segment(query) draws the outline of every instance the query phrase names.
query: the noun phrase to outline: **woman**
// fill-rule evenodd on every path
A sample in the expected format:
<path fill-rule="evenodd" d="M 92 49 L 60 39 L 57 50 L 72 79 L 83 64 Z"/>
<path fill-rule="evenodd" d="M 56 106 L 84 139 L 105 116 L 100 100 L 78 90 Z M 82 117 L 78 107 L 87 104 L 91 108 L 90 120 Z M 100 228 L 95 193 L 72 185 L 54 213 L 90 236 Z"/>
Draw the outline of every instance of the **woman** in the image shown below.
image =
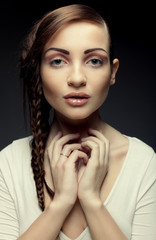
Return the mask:
<path fill-rule="evenodd" d="M 98 110 L 105 100 L 109 91 L 109 87 L 115 83 L 115 78 L 119 63 L 118 59 L 113 59 L 111 39 L 107 24 L 97 12 L 89 7 L 81 5 L 71 5 L 56 10 L 45 15 L 34 27 L 26 40 L 21 59 L 21 77 L 24 82 L 29 102 L 31 126 L 33 136 L 15 141 L 0 153 L 0 239 L 41 240 L 70 239 L 97 240 L 125 240 L 129 239 L 138 240 L 156 240 L 155 222 L 156 218 L 156 175 L 155 171 L 156 163 L 156 156 L 153 150 L 138 139 L 125 136 L 101 120 Z M 49 120 L 51 107 L 55 113 L 52 121 Z"/>

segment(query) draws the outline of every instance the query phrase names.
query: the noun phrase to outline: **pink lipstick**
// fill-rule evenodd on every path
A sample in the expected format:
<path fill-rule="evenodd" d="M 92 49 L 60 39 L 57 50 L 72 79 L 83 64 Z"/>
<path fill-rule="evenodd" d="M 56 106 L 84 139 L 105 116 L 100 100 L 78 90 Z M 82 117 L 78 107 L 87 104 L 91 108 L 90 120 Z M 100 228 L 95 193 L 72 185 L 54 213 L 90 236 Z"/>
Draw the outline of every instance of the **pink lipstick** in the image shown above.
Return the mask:
<path fill-rule="evenodd" d="M 71 93 L 70 93 L 64 96 L 65 102 L 73 106 L 81 106 L 85 104 L 89 101 L 90 96 L 82 92 L 77 93 L 73 92 Z"/>

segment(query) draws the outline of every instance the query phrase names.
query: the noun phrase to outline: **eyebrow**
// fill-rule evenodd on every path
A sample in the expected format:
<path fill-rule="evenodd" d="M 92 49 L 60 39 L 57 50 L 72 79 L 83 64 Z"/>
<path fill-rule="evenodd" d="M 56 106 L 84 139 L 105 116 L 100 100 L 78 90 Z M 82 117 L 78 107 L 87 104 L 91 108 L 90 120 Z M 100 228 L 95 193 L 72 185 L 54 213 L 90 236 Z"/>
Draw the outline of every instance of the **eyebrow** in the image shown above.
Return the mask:
<path fill-rule="evenodd" d="M 64 54 L 69 55 L 70 54 L 69 51 L 65 50 L 66 49 L 56 48 L 55 47 L 47 49 L 44 53 L 44 56 L 48 51 L 52 50 L 60 52 Z"/>
<path fill-rule="evenodd" d="M 53 50 L 56 51 L 60 52 L 67 55 L 70 55 L 70 52 L 66 50 L 65 49 L 52 47 L 52 48 L 47 49 L 44 53 L 44 55 L 49 51 Z M 107 51 L 105 49 L 101 48 L 90 48 L 92 49 L 88 49 L 84 51 L 84 54 L 86 54 L 96 51 L 100 51 L 98 50 L 103 51 L 107 53 Z"/>
<path fill-rule="evenodd" d="M 105 49 L 101 48 L 91 48 L 93 49 L 88 49 L 84 51 L 84 54 L 87 54 L 94 51 L 99 51 L 97 50 L 103 51 L 107 53 L 107 51 Z"/>

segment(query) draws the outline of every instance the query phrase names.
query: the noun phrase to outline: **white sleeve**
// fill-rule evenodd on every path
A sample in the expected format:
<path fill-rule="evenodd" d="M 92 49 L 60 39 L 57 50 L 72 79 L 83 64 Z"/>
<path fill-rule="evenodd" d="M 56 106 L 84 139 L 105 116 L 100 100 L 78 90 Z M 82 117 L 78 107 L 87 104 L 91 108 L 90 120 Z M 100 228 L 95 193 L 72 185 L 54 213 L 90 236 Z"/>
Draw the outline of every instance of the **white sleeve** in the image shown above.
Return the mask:
<path fill-rule="evenodd" d="M 144 176 L 143 175 L 143 180 L 141 185 L 139 191 L 137 202 L 136 209 L 133 221 L 133 226 L 132 231 L 131 240 L 156 240 L 156 155 L 155 153 L 153 157 L 151 160 Z"/>
<path fill-rule="evenodd" d="M 0 169 L 0 240 L 16 240 L 19 236 L 19 226 L 16 211 L 15 207 L 14 202 L 10 194 L 4 179 L 2 173 Z"/>

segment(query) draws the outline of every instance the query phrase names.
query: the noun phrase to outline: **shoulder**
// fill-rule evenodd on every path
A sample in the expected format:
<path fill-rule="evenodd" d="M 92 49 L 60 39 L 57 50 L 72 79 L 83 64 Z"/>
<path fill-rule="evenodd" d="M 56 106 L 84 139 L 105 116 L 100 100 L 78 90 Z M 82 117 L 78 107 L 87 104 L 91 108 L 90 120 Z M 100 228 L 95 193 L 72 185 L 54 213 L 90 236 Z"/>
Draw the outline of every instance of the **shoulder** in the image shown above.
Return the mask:
<path fill-rule="evenodd" d="M 143 160 L 144 159 L 149 160 L 154 157 L 155 157 L 156 154 L 155 153 L 152 147 L 151 147 L 144 142 L 137 138 L 133 137 L 128 137 L 129 141 L 129 144 L 130 152 L 137 157 Z"/>
<path fill-rule="evenodd" d="M 14 141 L 6 147 L 0 152 L 0 169 L 4 169 L 4 167 L 8 166 L 8 167 L 12 165 L 16 166 L 17 165 L 23 165 L 23 161 L 24 162 L 26 163 L 28 159 L 30 162 L 31 154 L 31 148 L 30 144 L 32 139 L 32 136 L 28 136 L 30 137 L 27 137 L 20 139 Z"/>
<path fill-rule="evenodd" d="M 151 175 L 151 181 L 153 175 L 153 180 L 156 179 L 156 154 L 152 147 L 151 147 L 139 139 L 134 137 L 128 137 L 129 139 L 129 150 L 127 155 L 127 159 L 128 157 L 130 161 L 128 161 L 130 166 L 132 167 L 133 172 L 137 171 L 137 174 L 138 178 L 142 176 L 143 178 L 145 174 L 148 173 Z"/>
<path fill-rule="evenodd" d="M 24 187 L 28 189 L 28 181 L 30 181 L 30 186 L 34 185 L 32 183 L 32 179 L 33 179 L 32 175 L 31 162 L 31 149 L 30 144 L 32 137 L 28 137 L 14 141 L 0 152 L 0 175 L 1 181 L 5 182 L 6 186 L 8 189 L 13 199 L 15 200 L 17 195 L 21 192 L 22 194 Z M 22 196 L 19 197 L 22 199 Z M 23 185 L 26 184 L 27 186 Z"/>
<path fill-rule="evenodd" d="M 32 136 L 27 136 L 29 137 L 26 137 L 15 140 L 10 144 L 3 149 L 2 148 L 1 153 L 6 152 L 12 148 L 16 148 L 18 150 L 22 147 L 23 148 L 24 146 L 24 149 L 26 145 L 29 145 L 32 139 Z"/>
<path fill-rule="evenodd" d="M 156 196 L 156 154 L 152 147 L 151 147 L 137 138 L 130 138 L 131 144 L 131 154 L 132 152 L 131 159 L 133 163 L 134 168 L 132 173 L 134 177 L 135 172 L 137 176 L 137 179 L 135 179 L 135 183 L 137 186 L 137 182 L 141 183 L 139 184 L 138 201 L 144 198 L 146 202 L 146 205 L 152 198 L 155 202 Z"/>

